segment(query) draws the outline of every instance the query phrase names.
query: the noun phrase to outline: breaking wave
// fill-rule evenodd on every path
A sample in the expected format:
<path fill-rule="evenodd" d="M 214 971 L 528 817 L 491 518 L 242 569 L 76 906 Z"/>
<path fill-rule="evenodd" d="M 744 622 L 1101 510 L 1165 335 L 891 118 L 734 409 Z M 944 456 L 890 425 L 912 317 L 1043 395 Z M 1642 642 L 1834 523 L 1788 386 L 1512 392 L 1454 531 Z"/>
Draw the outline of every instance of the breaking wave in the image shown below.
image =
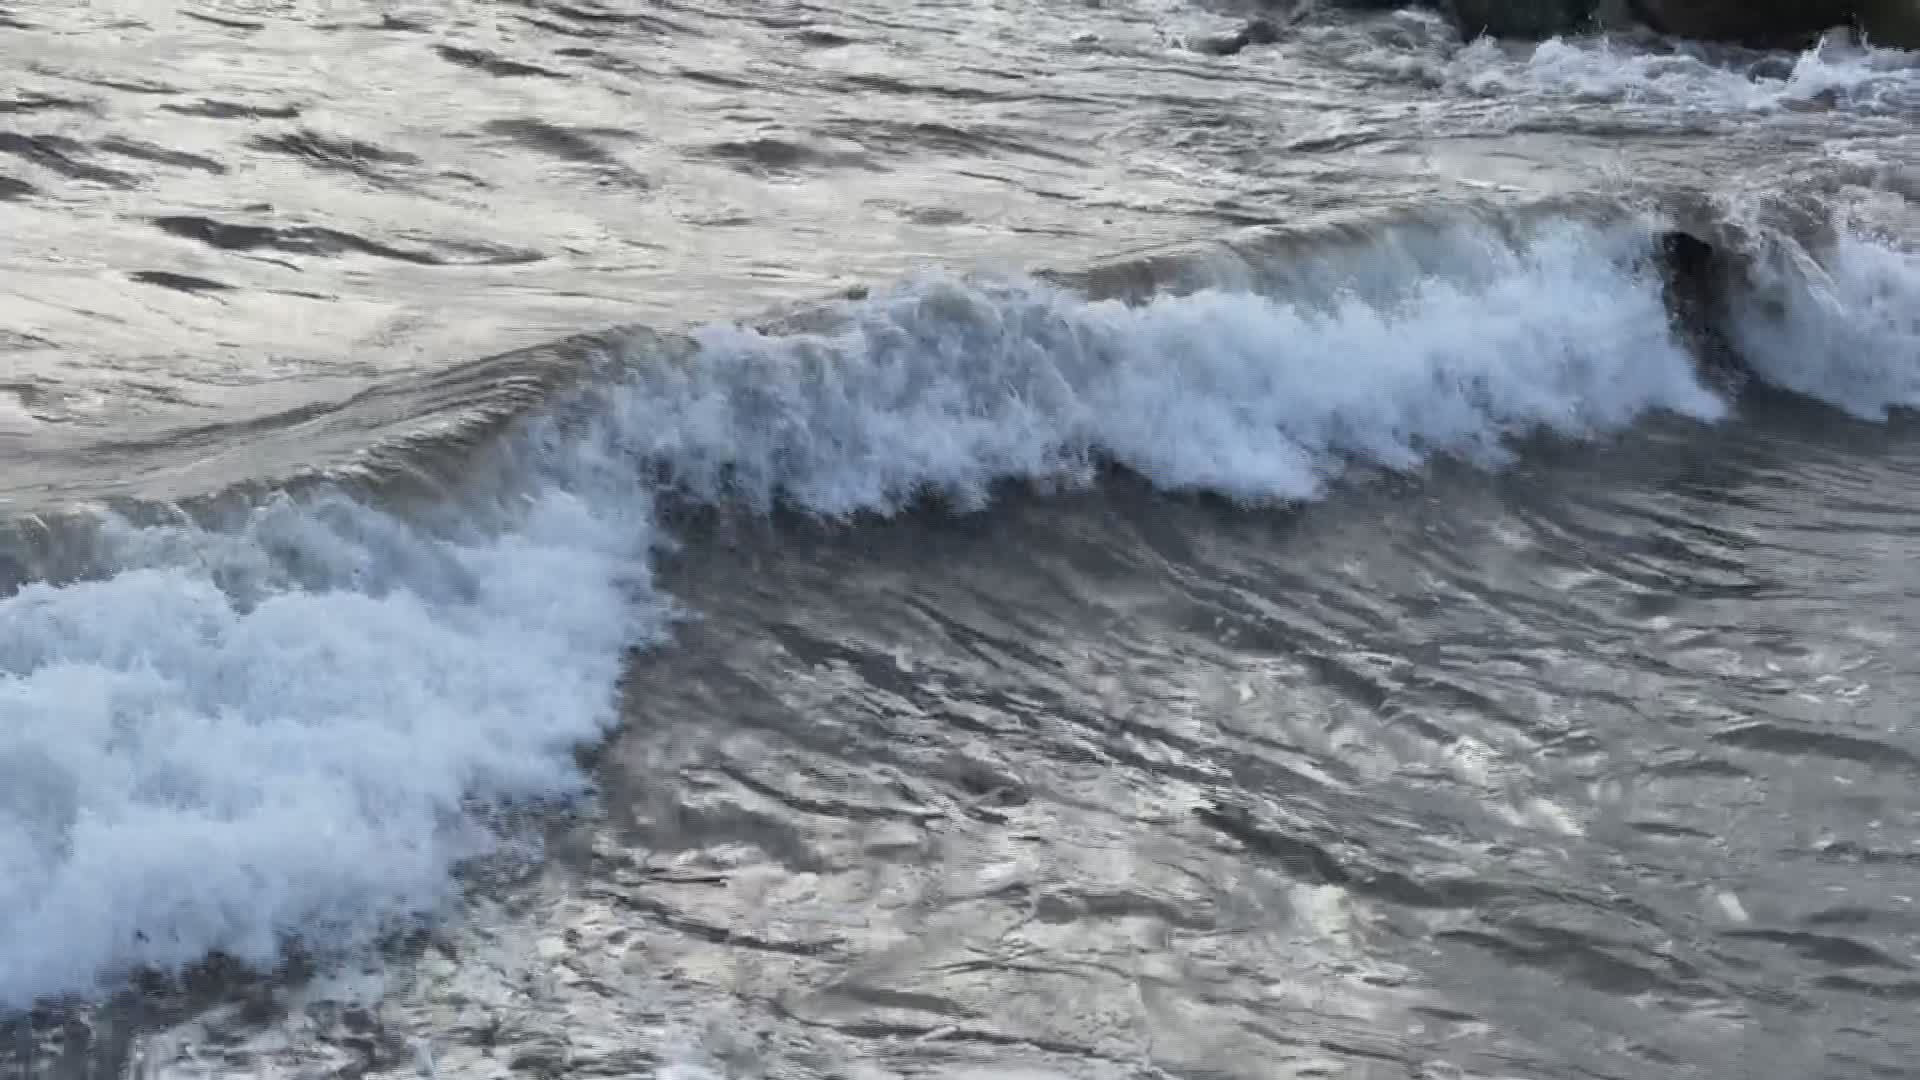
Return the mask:
<path fill-rule="evenodd" d="M 1442 234 L 1443 261 L 1382 242 L 1301 296 L 1214 289 L 1123 304 L 1028 280 L 917 280 L 784 331 L 712 325 L 685 341 L 636 332 L 603 356 L 603 380 L 520 421 L 481 457 L 466 488 L 407 511 L 332 489 L 264 498 L 221 524 L 99 522 L 100 564 L 81 580 L 28 583 L 0 602 L 0 1005 L 94 990 L 139 968 L 177 969 L 215 952 L 266 965 L 292 940 L 319 952 L 353 948 L 449 900 L 459 864 L 512 838 L 509 810 L 587 791 L 574 751 L 611 728 L 625 651 L 663 641 L 678 613 L 651 579 L 651 556 L 668 543 L 657 508 L 670 500 L 841 516 L 895 512 L 925 497 L 978 509 L 1000 482 L 1078 486 L 1112 463 L 1167 489 L 1205 490 L 1252 502 L 1314 500 L 1354 469 L 1414 470 L 1438 454 L 1498 467 L 1526 436 L 1586 438 L 1620 431 L 1653 411 L 1713 422 L 1731 405 L 1703 383 L 1667 312 L 1651 223 L 1607 226 L 1559 220 L 1510 231 L 1466 224 Z M 1920 358 L 1920 259 L 1864 238 L 1846 238 L 1823 264 L 1780 259 L 1735 299 L 1738 339 L 1761 378 L 1867 416 L 1914 401 Z"/>
<path fill-rule="evenodd" d="M 1829 40 L 1802 54 L 1717 52 L 1687 43 L 1662 52 L 1617 45 L 1606 39 L 1556 39 L 1517 50 L 1486 38 L 1469 44 L 1449 58 L 1438 75 L 1447 85 L 1476 95 L 1501 98 L 1528 92 L 1595 102 L 1681 106 L 1693 111 L 1736 114 L 1812 108 L 1831 108 L 1872 115 L 1906 114 L 1920 109 L 1920 54 Z"/>

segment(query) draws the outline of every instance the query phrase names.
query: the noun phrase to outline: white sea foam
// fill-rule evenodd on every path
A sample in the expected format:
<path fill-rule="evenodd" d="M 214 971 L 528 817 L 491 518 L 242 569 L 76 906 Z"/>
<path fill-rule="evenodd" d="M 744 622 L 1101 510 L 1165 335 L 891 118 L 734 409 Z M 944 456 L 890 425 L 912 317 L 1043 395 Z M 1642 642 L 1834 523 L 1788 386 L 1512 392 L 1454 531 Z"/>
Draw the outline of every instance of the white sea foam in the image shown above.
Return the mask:
<path fill-rule="evenodd" d="M 1736 296 L 1731 323 L 1736 346 L 1757 375 L 1777 387 L 1815 398 L 1867 419 L 1884 419 L 1891 408 L 1920 408 L 1920 255 L 1845 229 L 1821 263 L 1794 247 L 1773 251 L 1754 266 L 1752 286 Z"/>
<path fill-rule="evenodd" d="M 1658 283 L 1631 267 L 1628 240 L 1570 225 L 1546 230 L 1521 254 L 1480 231 L 1461 229 L 1453 237 L 1458 263 L 1449 277 L 1404 273 L 1402 294 L 1298 308 L 1247 294 L 1208 292 L 1140 307 L 1088 303 L 1028 285 L 988 290 L 945 281 L 923 284 L 862 306 L 836 335 L 771 338 L 740 329 L 716 328 L 701 333 L 706 362 L 643 382 L 633 425 L 654 434 L 649 450 L 706 494 L 717 491 L 720 464 L 732 470 L 730 489 L 764 502 L 777 488 L 824 512 L 896 506 L 924 487 L 976 504 L 996 478 L 1052 476 L 1104 455 L 1169 488 L 1204 488 L 1244 498 L 1312 498 L 1349 458 L 1408 468 L 1436 450 L 1498 461 L 1506 437 L 1545 429 L 1573 435 L 1616 428 L 1652 407 L 1716 416 L 1722 404 L 1697 385 L 1687 357 L 1669 336 Z M 1378 291 L 1379 267 L 1357 266 L 1353 285 Z"/>
<path fill-rule="evenodd" d="M 262 511 L 240 535 L 215 537 L 189 530 L 140 530 L 127 537 L 130 558 L 148 564 L 103 580 L 60 587 L 33 584 L 0 604 L 0 948 L 0 1002 L 80 988 L 131 963 L 174 968 L 217 948 L 254 963 L 271 961 L 287 933 L 317 934 L 322 942 L 366 939 L 383 917 L 432 906 L 447 886 L 449 865 L 487 843 L 462 803 L 569 794 L 580 782 L 564 751 L 610 722 L 619 648 L 649 635 L 655 614 L 613 588 L 631 539 L 613 531 L 619 518 L 563 490 L 543 494 L 517 533 L 474 546 L 432 541 L 373 511 L 339 502 L 313 508 L 282 501 Z"/>
<path fill-rule="evenodd" d="M 1656 408 L 1712 419 L 1724 411 L 1669 334 L 1658 283 L 1634 265 L 1648 237 L 1560 224 L 1515 252 L 1486 231 L 1459 230 L 1455 273 L 1407 272 L 1398 291 L 1379 288 L 1391 267 L 1359 267 L 1353 293 L 1329 288 L 1309 307 L 1217 291 L 1134 306 L 1090 302 L 1032 283 L 919 282 L 852 307 L 837 331 L 781 337 L 721 326 L 700 332 L 701 354 L 684 364 L 642 358 L 579 419 L 535 421 L 515 437 L 525 499 L 510 521 L 442 537 L 343 498 L 274 502 L 231 531 L 109 526 L 119 572 L 83 584 L 31 585 L 0 603 L 0 1003 L 89 988 L 134 964 L 174 967 L 216 949 L 265 963 L 288 934 L 333 947 L 365 942 L 388 917 L 429 908 L 445 896 L 454 862 L 490 843 L 479 808 L 582 789 L 569 749 L 608 728 L 622 649 L 660 636 L 670 608 L 647 581 L 653 499 L 640 478 L 666 476 L 688 494 L 765 505 L 781 496 L 820 513 L 895 510 L 928 490 L 977 506 L 1001 478 L 1085 479 L 1094 460 L 1111 457 L 1166 487 L 1211 489 L 1248 499 L 1313 497 L 1352 459 L 1410 468 L 1438 450 L 1498 463 L 1513 435 L 1611 431 Z"/>
<path fill-rule="evenodd" d="M 1829 41 L 1790 60 L 1779 56 L 1734 58 L 1732 53 L 1711 54 L 1696 47 L 1658 52 L 1605 39 L 1556 39 L 1518 50 L 1484 38 L 1468 45 L 1448 59 L 1440 76 L 1451 86 L 1482 96 L 1545 95 L 1599 102 L 1655 104 L 1708 113 L 1752 113 L 1818 106 L 1872 114 L 1896 114 L 1920 111 L 1920 54 Z"/>

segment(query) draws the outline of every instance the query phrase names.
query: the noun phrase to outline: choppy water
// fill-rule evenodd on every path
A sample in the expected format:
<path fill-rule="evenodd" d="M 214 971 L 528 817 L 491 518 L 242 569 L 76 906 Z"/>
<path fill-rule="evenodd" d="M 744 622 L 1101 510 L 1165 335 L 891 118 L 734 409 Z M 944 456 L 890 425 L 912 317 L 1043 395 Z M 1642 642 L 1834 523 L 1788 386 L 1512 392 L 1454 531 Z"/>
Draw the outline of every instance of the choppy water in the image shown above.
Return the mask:
<path fill-rule="evenodd" d="M 0 111 L 0 447 L 0 1004 L 7 1061 L 28 1075 L 1890 1077 L 1912 1075 L 1920 984 L 1920 670 L 1910 658 L 1920 393 L 1919 58 L 1832 41 L 1804 56 L 1713 50 L 1632 36 L 1521 47 L 1462 43 L 1430 15 L 1294 12 L 1279 43 L 1221 57 L 1197 46 L 1246 12 L 1171 0 L 1017 3 L 147 3 L 7 6 Z M 1673 229 L 1715 245 L 1711 272 L 1673 279 Z"/>

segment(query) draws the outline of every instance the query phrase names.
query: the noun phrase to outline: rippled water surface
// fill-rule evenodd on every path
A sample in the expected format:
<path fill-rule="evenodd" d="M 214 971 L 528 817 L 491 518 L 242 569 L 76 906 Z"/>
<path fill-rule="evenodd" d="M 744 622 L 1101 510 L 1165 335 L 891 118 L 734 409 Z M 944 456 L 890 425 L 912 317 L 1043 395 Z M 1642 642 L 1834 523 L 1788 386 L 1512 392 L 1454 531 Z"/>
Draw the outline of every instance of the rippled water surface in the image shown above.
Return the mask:
<path fill-rule="evenodd" d="M 178 495 L 299 466 L 414 427 L 421 414 L 478 406 L 474 387 L 450 401 L 404 391 L 280 443 L 202 430 L 298 417 L 405 374 L 620 322 L 688 324 L 892 279 L 922 267 L 1071 268 L 1130 249 L 1220 235 L 1224 229 L 1489 196 L 1728 183 L 1759 192 L 1904 170 L 1912 159 L 1913 61 L 1901 53 L 1704 58 L 1624 44 L 1462 48 L 1437 18 L 1411 13 L 1366 20 L 1306 15 L 1280 43 L 1220 58 L 1191 47 L 1236 24 L 1237 15 L 1179 2 L 729 4 L 631 3 L 119 3 L 9 7 L 10 86 L 0 108 L 9 381 L 0 430 L 31 465 L 6 484 L 17 500 L 48 484 Z"/>
<path fill-rule="evenodd" d="M 1532 46 L 1462 41 L 1435 15 L 1173 0 L 782 3 L 127 1 L 0 7 L 0 910 L 1 1053 L 25 1076 L 1888 1078 L 1913 1075 L 1920 990 L 1920 671 L 1912 661 L 1920 387 L 1920 58 L 1831 39 L 1805 55 L 1714 49 L 1632 32 Z M 1219 43 L 1257 14 L 1279 39 L 1234 51 Z"/>

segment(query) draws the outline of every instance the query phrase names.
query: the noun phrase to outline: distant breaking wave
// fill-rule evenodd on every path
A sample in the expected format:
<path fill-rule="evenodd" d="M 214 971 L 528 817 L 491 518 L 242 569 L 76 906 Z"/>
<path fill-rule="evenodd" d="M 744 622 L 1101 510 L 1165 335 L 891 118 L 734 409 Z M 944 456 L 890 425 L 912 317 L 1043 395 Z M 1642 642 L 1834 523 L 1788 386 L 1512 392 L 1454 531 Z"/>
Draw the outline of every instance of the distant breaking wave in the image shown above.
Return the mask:
<path fill-rule="evenodd" d="M 1657 411 L 1717 422 L 1732 405 L 1703 382 L 1672 322 L 1653 258 L 1656 222 L 1601 224 L 1562 217 L 1513 228 L 1461 223 L 1408 245 L 1385 232 L 1354 254 L 1318 262 L 1309 288 L 1209 289 L 1122 303 L 1034 281 L 918 280 L 784 328 L 705 327 L 688 342 L 637 332 L 604 350 L 600 379 L 516 420 L 471 463 L 466 484 L 405 510 L 328 485 L 261 499 L 222 524 L 98 522 L 93 544 L 102 555 L 83 580 L 29 583 L 0 602 L 0 1006 L 98 989 L 137 968 L 177 969 L 215 952 L 270 965 L 292 939 L 319 953 L 355 948 L 450 899 L 460 861 L 498 849 L 512 807 L 580 796 L 589 785 L 572 752 L 610 730 L 624 651 L 664 641 L 678 610 L 651 582 L 651 555 L 668 543 L 657 510 L 667 500 L 841 516 L 894 513 L 926 497 L 978 510 L 997 484 L 1086 485 L 1105 464 L 1132 470 L 1163 489 L 1208 491 L 1251 502 L 1316 500 L 1356 468 L 1409 471 L 1442 454 L 1497 468 L 1527 436 L 1606 437 Z M 1785 241 L 1727 301 L 1734 341 L 1760 379 L 1871 418 L 1920 401 L 1920 257 L 1849 234 L 1819 263 Z"/>
<path fill-rule="evenodd" d="M 1676 105 L 1714 114 L 1758 113 L 1797 108 L 1828 107 L 1866 115 L 1909 113 L 1920 108 L 1920 55 L 1900 50 L 1858 47 L 1828 41 L 1789 60 L 1777 53 L 1756 53 L 1744 64 L 1728 64 L 1725 57 L 1704 56 L 1700 46 L 1686 46 L 1662 53 L 1617 46 L 1603 38 L 1588 40 L 1555 39 L 1511 54 L 1490 39 L 1471 43 L 1449 58 L 1437 75 L 1451 86 L 1482 96 L 1496 97 L 1526 91 L 1590 101 Z"/>

